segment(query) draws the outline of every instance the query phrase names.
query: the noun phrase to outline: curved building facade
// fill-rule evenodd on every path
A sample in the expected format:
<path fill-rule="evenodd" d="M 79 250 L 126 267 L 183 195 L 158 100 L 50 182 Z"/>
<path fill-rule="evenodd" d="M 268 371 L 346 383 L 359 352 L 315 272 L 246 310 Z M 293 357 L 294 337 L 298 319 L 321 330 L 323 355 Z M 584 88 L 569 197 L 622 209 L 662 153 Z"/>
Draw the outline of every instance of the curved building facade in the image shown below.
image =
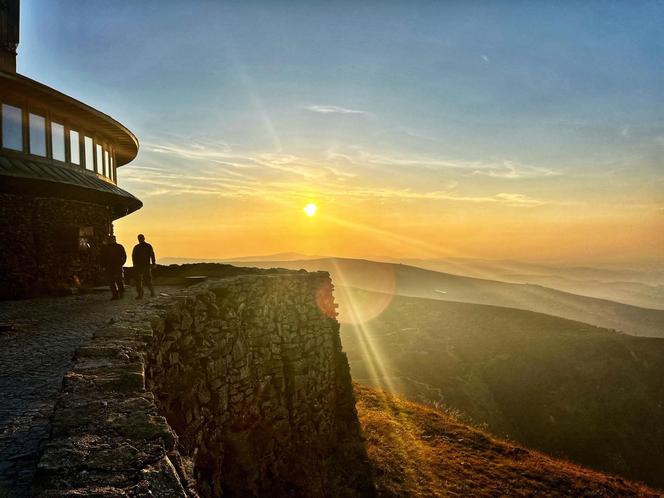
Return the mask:
<path fill-rule="evenodd" d="M 130 131 L 112 118 L 73 98 L 15 72 L 16 48 L 18 44 L 18 0 L 0 1 L 0 206 L 0 237 L 3 255 L 0 259 L 0 298 L 13 298 L 50 293 L 83 285 L 94 285 L 100 282 L 99 253 L 102 241 L 113 232 L 112 222 L 142 207 L 140 200 L 117 186 L 117 170 L 134 159 L 138 151 L 138 141 Z"/>

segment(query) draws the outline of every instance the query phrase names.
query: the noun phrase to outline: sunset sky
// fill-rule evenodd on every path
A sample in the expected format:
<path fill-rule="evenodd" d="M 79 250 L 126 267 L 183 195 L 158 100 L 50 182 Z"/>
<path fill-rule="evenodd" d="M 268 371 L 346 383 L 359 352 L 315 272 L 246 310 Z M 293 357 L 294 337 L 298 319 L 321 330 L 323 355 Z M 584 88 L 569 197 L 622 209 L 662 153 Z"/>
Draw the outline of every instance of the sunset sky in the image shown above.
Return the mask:
<path fill-rule="evenodd" d="M 664 2 L 644 2 L 516 2 L 357 2 L 77 1 L 27 0 L 23 2 L 18 71 L 94 106 L 128 126 L 142 142 L 138 159 L 119 170 L 119 185 L 142 199 L 145 207 L 114 225 L 121 243 L 132 246 L 136 232 L 144 232 L 160 256 L 216 258 L 283 252 L 374 258 L 441 257 L 452 256 L 581 262 L 652 261 L 664 255 Z M 302 208 L 311 202 L 319 206 L 316 215 L 309 218 Z"/>

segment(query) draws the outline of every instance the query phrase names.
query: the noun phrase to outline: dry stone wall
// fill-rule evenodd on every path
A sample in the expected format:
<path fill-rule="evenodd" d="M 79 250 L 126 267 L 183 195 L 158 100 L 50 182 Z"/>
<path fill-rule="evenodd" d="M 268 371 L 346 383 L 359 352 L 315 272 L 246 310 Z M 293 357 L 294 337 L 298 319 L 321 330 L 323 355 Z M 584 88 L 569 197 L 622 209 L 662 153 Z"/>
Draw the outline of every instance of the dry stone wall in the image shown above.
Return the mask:
<path fill-rule="evenodd" d="M 330 279 L 326 273 L 246 276 L 224 280 L 210 287 L 210 294 L 199 296 L 196 302 L 170 314 L 163 336 L 153 342 L 149 360 L 148 381 L 162 411 L 180 437 L 182 447 L 188 455 L 196 452 L 195 470 L 200 492 L 205 496 L 236 495 L 277 496 L 281 495 L 324 496 L 339 474 L 334 459 L 353 457 L 343 453 L 359 440 L 359 431 L 346 356 L 342 353 Z"/>
<path fill-rule="evenodd" d="M 74 369 L 65 375 L 62 393 L 57 401 L 52 420 L 51 436 L 39 461 L 35 478 L 36 488 L 33 495 L 48 497 L 79 496 L 101 497 L 138 496 L 176 497 L 197 496 L 187 472 L 189 467 L 177 452 L 177 436 L 157 409 L 153 394 L 145 389 L 145 365 L 148 347 L 156 331 L 163 330 L 163 311 L 154 307 L 162 306 L 165 300 L 160 303 L 144 307 L 97 331 L 91 341 L 77 352 Z"/>
<path fill-rule="evenodd" d="M 116 496 L 372 496 L 373 488 L 356 415 L 348 364 L 341 347 L 329 274 L 295 272 L 270 275 L 246 275 L 204 283 L 173 297 L 156 299 L 99 332 L 91 344 L 78 353 L 77 367 L 66 378 L 64 390 L 55 414 L 53 437 L 41 459 L 38 474 L 43 496 L 64 496 L 71 492 Z"/>

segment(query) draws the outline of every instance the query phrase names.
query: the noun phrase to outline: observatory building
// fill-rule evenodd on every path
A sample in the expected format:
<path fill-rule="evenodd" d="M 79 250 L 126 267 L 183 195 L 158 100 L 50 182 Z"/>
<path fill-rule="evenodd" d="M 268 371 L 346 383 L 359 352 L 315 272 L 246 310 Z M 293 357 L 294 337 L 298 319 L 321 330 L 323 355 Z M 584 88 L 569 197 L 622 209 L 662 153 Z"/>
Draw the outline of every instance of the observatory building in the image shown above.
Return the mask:
<path fill-rule="evenodd" d="M 117 186 L 117 169 L 134 160 L 138 151 L 138 141 L 130 131 L 117 121 L 90 106 L 40 83 L 16 73 L 16 52 L 19 40 L 19 0 L 0 0 L 0 248 L 0 298 L 12 298 L 43 294 L 78 286 L 96 284 L 100 279 L 99 254 L 102 240 L 113 231 L 113 221 L 141 208 L 142 202 Z"/>

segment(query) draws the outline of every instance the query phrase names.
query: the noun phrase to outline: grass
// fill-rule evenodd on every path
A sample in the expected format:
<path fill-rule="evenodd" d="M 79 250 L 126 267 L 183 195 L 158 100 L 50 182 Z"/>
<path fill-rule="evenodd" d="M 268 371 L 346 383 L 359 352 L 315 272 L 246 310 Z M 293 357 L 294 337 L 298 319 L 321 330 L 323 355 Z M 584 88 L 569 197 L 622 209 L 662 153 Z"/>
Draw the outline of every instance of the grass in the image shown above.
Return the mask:
<path fill-rule="evenodd" d="M 355 384 L 355 392 L 358 412 L 379 495 L 383 497 L 403 497 L 488 496 L 528 496 L 661 497 L 664 493 L 645 486 L 548 456 L 496 438 L 463 422 L 451 415 L 437 409 L 405 400 L 383 391 Z"/>
<path fill-rule="evenodd" d="M 358 382 L 383 388 L 412 400 L 427 403 L 438 403 L 462 413 L 476 424 L 484 424 L 493 435 L 516 441 L 520 444 L 591 468 L 664 489 L 664 339 L 629 336 L 583 323 L 517 309 L 394 296 L 386 309 L 378 316 L 363 325 L 344 324 L 341 329 L 342 341 L 350 363 L 353 378 Z M 352 295 L 359 304 L 376 294 L 355 290 Z"/>

